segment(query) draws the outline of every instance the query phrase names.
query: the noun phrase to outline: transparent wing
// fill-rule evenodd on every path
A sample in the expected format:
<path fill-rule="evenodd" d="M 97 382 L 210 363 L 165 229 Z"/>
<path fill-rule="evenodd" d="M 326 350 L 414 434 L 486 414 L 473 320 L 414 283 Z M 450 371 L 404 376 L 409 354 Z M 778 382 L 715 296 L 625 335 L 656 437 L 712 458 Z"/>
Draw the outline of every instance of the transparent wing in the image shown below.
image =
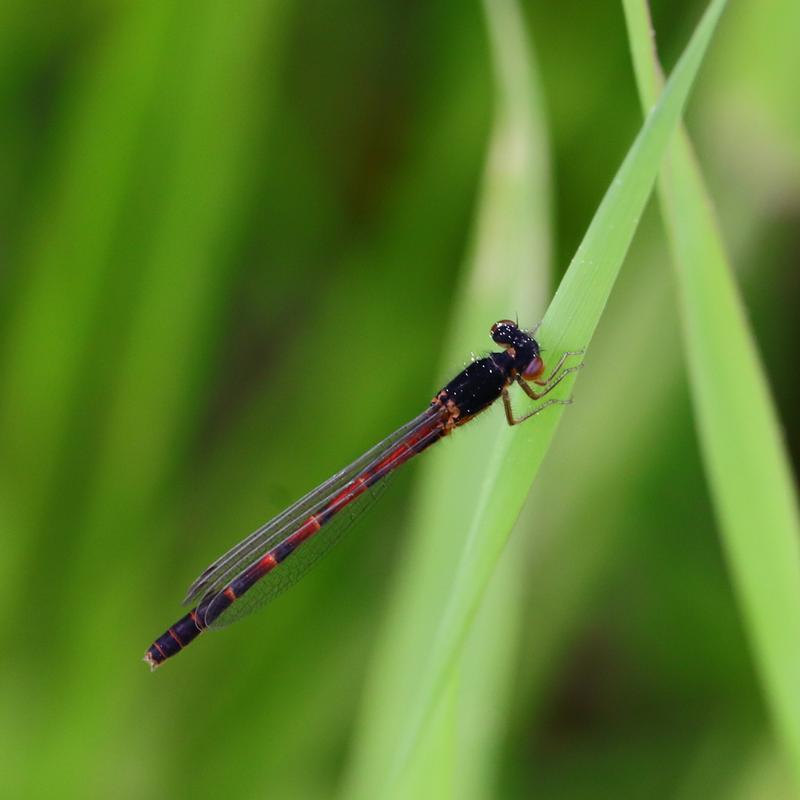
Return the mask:
<path fill-rule="evenodd" d="M 275 550 L 303 525 L 314 512 L 324 509 L 326 503 L 343 488 L 337 481 L 337 491 L 332 490 L 308 512 L 299 513 L 292 525 L 284 524 L 285 532 L 278 542 L 272 537 L 270 547 L 262 547 L 247 559 L 237 558 L 240 569 L 215 590 L 204 595 L 199 604 L 199 610 L 209 628 L 220 628 L 248 615 L 294 584 L 302 576 L 334 545 L 366 510 L 372 507 L 385 488 L 394 469 L 391 465 L 381 465 L 374 474 L 378 481 L 347 504 L 285 558 L 250 587 L 231 604 L 225 595 L 225 589 L 265 554 Z M 431 415 L 424 415 L 418 424 L 400 429 L 405 432 L 398 437 L 394 434 L 371 451 L 373 459 L 354 472 L 347 470 L 349 478 L 344 485 L 351 482 L 361 474 L 368 474 L 403 439 L 418 431 L 422 434 L 415 441 L 414 452 L 419 452 L 442 435 L 441 427 L 432 425 Z M 296 504 L 299 509 L 306 506 Z"/>
<path fill-rule="evenodd" d="M 218 592 L 209 602 L 205 610 L 206 617 L 213 620 L 206 626 L 211 629 L 222 628 L 256 611 L 293 585 L 329 551 L 367 510 L 372 508 L 389 484 L 391 475 L 387 477 L 362 495 L 305 542 L 284 561 L 279 564 L 256 583 L 216 618 Z"/>
<path fill-rule="evenodd" d="M 325 506 L 341 489 L 372 464 L 376 462 L 402 439 L 438 419 L 443 413 L 436 407 L 431 407 L 369 450 L 358 459 L 301 498 L 282 512 L 254 531 L 204 570 L 189 588 L 183 602 L 188 605 L 220 591 L 249 564 L 266 553 L 286 538 L 301 524 L 317 511 Z"/>

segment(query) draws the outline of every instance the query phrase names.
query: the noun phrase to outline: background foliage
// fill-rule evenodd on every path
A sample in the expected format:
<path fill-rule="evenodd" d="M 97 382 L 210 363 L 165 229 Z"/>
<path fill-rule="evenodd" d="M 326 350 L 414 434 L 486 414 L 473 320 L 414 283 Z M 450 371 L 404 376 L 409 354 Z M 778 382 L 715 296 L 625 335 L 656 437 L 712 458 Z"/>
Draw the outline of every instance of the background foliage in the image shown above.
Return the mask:
<path fill-rule="evenodd" d="M 0 529 L 4 533 L 0 569 L 0 789 L 8 797 L 259 796 L 307 798 L 349 794 L 365 724 L 364 699 L 378 641 L 398 620 L 387 614 L 391 592 L 403 581 L 420 480 L 448 450 L 404 471 L 366 521 L 319 569 L 257 617 L 200 641 L 153 676 L 138 660 L 149 642 L 178 616 L 183 588 L 220 550 L 412 415 L 463 361 L 441 358 L 471 245 L 496 101 L 485 19 L 478 3 L 241 3 L 78 0 L 67 7 L 8 0 L 0 8 L 0 175 Z M 491 589 L 453 696 L 460 691 L 481 702 L 458 704 L 457 737 L 438 736 L 417 770 L 417 796 L 599 797 L 792 797 L 788 773 L 775 745 L 714 522 L 689 403 L 669 256 L 655 208 L 644 217 L 577 390 Z M 726 11 L 695 91 L 687 119 L 795 458 L 800 432 L 790 413 L 800 401 L 792 344 L 798 340 L 797 218 L 800 213 L 800 121 L 791 76 L 800 73 L 795 4 L 742 1 Z M 541 216 L 546 221 L 543 278 L 554 289 L 641 122 L 621 5 L 569 1 L 524 5 L 542 97 L 535 99 L 547 130 Z M 701 4 L 653 2 L 661 59 L 669 70 L 699 18 Z M 460 331 L 462 359 L 487 347 L 488 318 Z M 496 315 L 544 307 L 547 290 Z M 496 408 L 475 424 L 480 435 L 504 423 Z"/>

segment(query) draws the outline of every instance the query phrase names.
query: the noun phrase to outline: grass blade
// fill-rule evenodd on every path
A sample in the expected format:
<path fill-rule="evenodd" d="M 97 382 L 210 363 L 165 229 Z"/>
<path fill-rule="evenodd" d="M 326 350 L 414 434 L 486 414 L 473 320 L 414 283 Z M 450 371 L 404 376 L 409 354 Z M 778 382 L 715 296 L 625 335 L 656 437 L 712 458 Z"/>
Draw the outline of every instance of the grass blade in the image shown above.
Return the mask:
<path fill-rule="evenodd" d="M 474 496 L 474 513 L 467 527 L 459 531 L 459 547 L 446 555 L 458 554 L 454 571 L 440 573 L 443 603 L 429 606 L 424 627 L 425 638 L 412 653 L 396 654 L 407 675 L 408 694 L 400 698 L 387 698 L 386 715 L 392 719 L 391 741 L 376 745 L 378 753 L 392 754 L 388 770 L 383 760 L 370 767 L 382 780 L 383 790 L 394 785 L 405 769 L 427 720 L 431 717 L 465 639 L 489 579 L 553 435 L 561 412 L 557 409 L 541 417 L 537 424 L 496 432 L 488 447 L 473 438 L 472 458 L 483 463 L 483 479 Z M 538 337 L 551 355 L 587 345 L 598 322 L 653 185 L 665 150 L 679 121 L 690 90 L 725 1 L 713 1 L 678 64 L 656 108 L 649 117 L 602 202 L 543 321 Z M 438 535 L 443 528 L 430 528 L 427 535 Z M 431 564 L 420 566 L 431 571 Z M 394 618 L 394 626 L 403 624 Z"/>
<path fill-rule="evenodd" d="M 489 323 L 517 312 L 522 320 L 535 320 L 545 304 L 549 279 L 549 181 L 542 105 L 519 7 L 513 0 L 491 0 L 485 4 L 498 100 L 484 173 L 473 252 L 444 353 L 445 374 L 463 360 L 465 341 L 486 342 Z M 419 534 L 412 547 L 411 564 L 401 572 L 407 577 L 396 596 L 372 675 L 353 764 L 344 797 L 373 797 L 381 793 L 397 747 L 397 719 L 402 718 L 415 691 L 416 657 L 425 651 L 437 630 L 429 609 L 444 606 L 454 579 L 450 554 L 463 546 L 463 533 L 475 511 L 485 470 L 473 453 L 491 450 L 497 426 L 478 423 L 472 437 L 454 437 L 442 450 L 436 449 L 420 465 L 426 477 L 414 528 Z M 491 654 L 474 652 L 457 681 L 451 681 L 436 701 L 436 710 L 425 723 L 413 761 L 391 785 L 392 796 L 418 796 L 421 790 L 436 794 L 432 787 L 463 786 L 464 773 L 456 765 L 469 760 L 470 795 L 459 789 L 458 796 L 475 796 L 492 776 L 486 755 L 495 752 L 489 742 L 502 728 L 486 718 L 485 709 L 501 691 L 510 661 L 505 655 L 514 638 L 508 607 L 516 601 L 512 563 L 505 584 L 494 593 L 492 608 L 506 624 L 493 624 Z M 484 719 L 480 747 L 456 734 L 455 716 Z"/>
<path fill-rule="evenodd" d="M 796 683 L 800 668 L 800 523 L 789 464 L 767 382 L 713 214 L 712 206 L 686 132 L 682 130 L 671 148 L 659 179 L 659 198 L 674 260 L 684 327 L 684 340 L 699 437 L 725 549 L 763 685 L 778 733 L 800 779 L 800 692 Z M 661 73 L 653 46 L 647 4 L 639 0 L 623 0 L 639 91 L 644 109 L 651 106 L 661 87 Z"/>

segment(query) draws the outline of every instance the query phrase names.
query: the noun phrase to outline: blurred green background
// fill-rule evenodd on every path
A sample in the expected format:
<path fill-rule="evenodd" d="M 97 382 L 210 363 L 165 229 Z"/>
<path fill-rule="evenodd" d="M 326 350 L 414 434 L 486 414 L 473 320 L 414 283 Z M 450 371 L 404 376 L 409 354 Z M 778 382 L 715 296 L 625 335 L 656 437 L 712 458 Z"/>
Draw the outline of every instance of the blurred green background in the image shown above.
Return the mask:
<path fill-rule="evenodd" d="M 419 467 L 406 468 L 367 520 L 298 586 L 242 625 L 208 635 L 152 676 L 139 659 L 150 642 L 182 613 L 178 601 L 201 568 L 257 525 L 416 413 L 462 363 L 443 366 L 440 355 L 470 243 L 493 108 L 492 75 L 481 5 L 473 3 L 270 2 L 76 1 L 68 5 L 5 0 L 0 6 L 0 526 L 0 794 L 4 797 L 346 797 L 365 686 L 393 586 L 400 580 Z M 570 408 L 511 544 L 522 569 L 498 691 L 489 687 L 485 714 L 463 724 L 492 731 L 481 752 L 486 766 L 468 792 L 475 797 L 792 797 L 788 775 L 771 734 L 715 527 L 692 421 L 669 261 L 657 209 L 651 207 L 640 228 Z M 798 11 L 791 2 L 741 1 L 726 11 L 692 100 L 688 120 L 718 211 L 795 460 L 800 452 L 798 404 L 800 153 Z M 553 288 L 641 123 L 620 4 L 535 1 L 523 6 L 542 84 L 550 143 Z M 661 0 L 651 5 L 662 59 L 671 68 L 704 4 Z M 463 345 L 464 357 L 488 347 L 489 318 Z M 478 424 L 504 425 L 499 407 Z"/>

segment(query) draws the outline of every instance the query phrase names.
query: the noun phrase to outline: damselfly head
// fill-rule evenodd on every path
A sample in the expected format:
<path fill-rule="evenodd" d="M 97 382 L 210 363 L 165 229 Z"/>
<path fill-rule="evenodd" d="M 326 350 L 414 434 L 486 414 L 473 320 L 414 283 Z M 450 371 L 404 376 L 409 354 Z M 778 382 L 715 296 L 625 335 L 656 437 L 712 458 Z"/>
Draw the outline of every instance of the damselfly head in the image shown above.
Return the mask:
<path fill-rule="evenodd" d="M 496 322 L 491 329 L 491 336 L 495 343 L 503 347 L 513 359 L 513 368 L 527 380 L 532 380 L 541 375 L 544 370 L 544 364 L 540 356 L 539 346 L 535 339 L 528 333 L 520 329 L 517 323 L 507 319 Z"/>
<path fill-rule="evenodd" d="M 531 357 L 539 353 L 539 348 L 537 343 L 529 333 L 519 328 L 518 324 L 511 320 L 505 319 L 497 322 L 492 326 L 490 333 L 493 341 L 508 350 L 512 348 L 519 351 L 523 351 L 531 353 Z"/>

